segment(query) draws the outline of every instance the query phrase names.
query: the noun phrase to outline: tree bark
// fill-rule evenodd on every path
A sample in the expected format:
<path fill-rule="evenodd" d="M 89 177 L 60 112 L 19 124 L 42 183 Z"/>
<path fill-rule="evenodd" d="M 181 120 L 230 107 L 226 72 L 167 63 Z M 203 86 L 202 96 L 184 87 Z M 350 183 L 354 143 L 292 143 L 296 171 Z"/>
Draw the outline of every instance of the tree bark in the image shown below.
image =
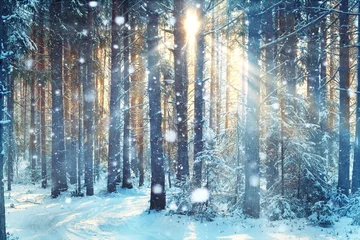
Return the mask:
<path fill-rule="evenodd" d="M 174 1 L 174 15 L 175 19 L 174 30 L 174 64 L 175 82 L 176 108 L 177 118 L 176 122 L 177 130 L 177 180 L 183 180 L 189 177 L 188 143 L 188 128 L 187 124 L 188 98 L 188 90 L 187 67 L 186 60 L 187 56 L 186 41 L 185 18 L 186 5 L 184 0 Z"/>
<path fill-rule="evenodd" d="M 40 134 L 41 169 L 41 187 L 46 189 L 47 185 L 47 166 L 46 131 L 46 83 L 44 73 L 45 75 L 45 36 L 44 19 L 45 19 L 43 6 L 39 11 L 39 27 L 40 25 L 39 33 L 38 46 L 39 52 L 38 71 L 39 69 L 40 79 L 39 84 L 40 92 L 38 101 L 40 102 L 40 124 L 39 128 Z M 43 4 L 43 0 L 41 0 L 39 5 Z"/>
<path fill-rule="evenodd" d="M 112 44 L 111 53 L 111 77 L 110 100 L 110 115 L 109 138 L 108 167 L 108 176 L 107 191 L 110 193 L 116 191 L 116 183 L 119 176 L 120 158 L 120 125 L 121 121 L 120 114 L 120 89 L 121 85 L 120 64 L 120 52 L 119 48 L 120 42 L 119 27 L 115 21 L 116 17 L 120 14 L 119 12 L 120 0 L 112 0 L 112 39 L 111 46 Z"/>
<path fill-rule="evenodd" d="M 35 143 L 36 139 L 35 138 L 36 134 L 35 119 L 35 105 L 36 107 L 35 97 L 36 73 L 36 63 L 37 61 L 35 51 L 33 51 L 32 54 L 32 60 L 34 64 L 32 68 L 32 72 L 33 72 L 30 80 L 31 84 L 30 105 L 30 128 L 29 149 L 29 159 L 31 167 L 31 180 L 32 184 L 35 184 L 36 180 L 36 148 Z M 33 32 L 32 32 L 34 44 L 35 43 L 37 42 L 37 35 L 36 30 L 33 26 Z"/>
<path fill-rule="evenodd" d="M 164 157 L 162 139 L 162 130 L 161 125 L 162 121 L 161 106 L 161 96 L 159 62 L 158 44 L 159 38 L 158 34 L 159 16 L 157 10 L 158 6 L 157 2 L 152 1 L 148 1 L 147 4 L 148 21 L 147 28 L 147 40 L 148 50 L 147 54 L 148 58 L 148 83 L 149 105 L 150 130 L 151 168 L 151 187 L 150 210 L 164 210 L 166 205 L 165 186 Z"/>
<path fill-rule="evenodd" d="M 266 141 L 266 147 L 267 159 L 265 164 L 266 166 L 266 182 L 267 180 L 266 188 L 269 189 L 276 181 L 278 177 L 278 171 L 276 165 L 278 159 L 279 139 L 279 126 L 278 122 L 276 118 L 271 117 L 267 130 L 269 134 Z M 277 98 L 277 85 L 275 67 L 276 69 L 276 45 L 269 45 L 265 50 L 265 67 L 266 77 L 265 75 L 266 97 L 270 99 L 267 102 L 269 109 L 270 109 L 276 112 L 278 111 L 271 106 L 278 103 Z M 263 16 L 264 20 L 263 31 L 264 29 L 264 38 L 265 44 L 271 42 L 275 40 L 275 34 L 274 32 L 275 26 L 273 18 L 273 11 L 266 8 L 271 7 L 274 3 L 274 1 L 267 1 L 265 7 L 265 12 Z"/>
<path fill-rule="evenodd" d="M 85 132 L 84 145 L 85 175 L 86 195 L 91 197 L 94 193 L 93 182 L 94 184 L 93 172 L 93 168 L 94 136 L 94 105 L 96 93 L 94 87 L 93 60 L 93 40 L 92 38 L 93 34 L 94 8 L 89 5 L 88 4 L 87 27 L 88 32 L 85 55 L 85 61 L 87 69 L 86 78 L 83 91 L 84 91 L 84 128 Z"/>
<path fill-rule="evenodd" d="M 352 176 L 352 180 L 351 193 L 353 194 L 357 192 L 359 190 L 360 186 L 360 93 L 359 95 L 360 89 L 360 45 L 358 45 L 357 50 L 358 50 L 357 54 L 357 63 L 358 61 L 357 70 L 357 89 L 356 112 L 356 130 L 355 135 L 354 154 L 353 169 Z M 360 41 L 360 16 L 358 16 L 358 44 Z M 358 4 L 358 11 L 360 14 L 360 1 Z"/>
<path fill-rule="evenodd" d="M 5 219 L 5 210 L 4 189 L 3 176 L 4 156 L 3 149 L 4 125 L 2 122 L 0 125 L 0 239 L 6 239 L 7 237 Z M 0 120 L 3 121 L 4 119 L 4 115 L 3 111 L 5 94 L 6 90 L 6 86 L 8 69 L 8 60 L 5 58 L 0 58 Z M 0 18 L 0 53 L 7 51 L 6 47 L 7 41 L 7 35 L 5 22 L 4 18 Z M 1 3 L 0 8 L 0 16 L 7 16 L 9 13 L 6 5 Z"/>
<path fill-rule="evenodd" d="M 340 4 L 340 11 L 343 12 L 339 14 L 340 27 L 339 31 L 340 35 L 340 39 L 339 76 L 340 97 L 339 104 L 339 153 L 338 176 L 338 188 L 341 193 L 348 195 L 349 193 L 350 181 L 349 177 L 350 159 L 350 125 L 349 121 L 350 117 L 349 104 L 349 96 L 348 92 L 349 86 L 349 74 L 350 70 L 349 63 L 349 43 L 350 43 L 348 34 L 349 26 L 349 16 L 347 13 L 349 9 L 348 6 L 348 0 L 343 0 Z"/>
<path fill-rule="evenodd" d="M 124 70 L 124 122 L 123 145 L 123 175 L 122 188 L 126 188 L 130 189 L 132 188 L 130 162 L 130 110 L 130 106 L 129 102 L 130 98 L 130 87 L 129 60 L 130 60 L 129 56 L 130 51 L 129 50 L 129 32 L 127 26 L 123 26 L 123 44 L 124 50 L 123 54 Z M 129 17 L 129 1 L 125 0 L 122 4 L 123 8 L 124 23 L 128 25 Z"/>
<path fill-rule="evenodd" d="M 259 64 L 260 56 L 260 30 L 261 20 L 257 13 L 260 11 L 260 0 L 252 0 L 249 8 L 248 43 L 248 62 L 251 67 L 248 73 L 248 88 L 247 103 L 248 109 L 247 114 L 245 136 L 249 137 L 245 144 L 245 185 L 244 213 L 255 218 L 259 218 L 260 212 L 260 188 L 259 169 L 260 165 L 259 154 L 259 143 L 260 133 L 259 128 L 260 92 L 260 68 Z"/>
<path fill-rule="evenodd" d="M 62 0 L 52 0 L 50 7 L 50 22 L 51 36 L 50 34 L 51 42 L 51 53 L 50 57 L 52 70 L 52 138 L 52 187 L 51 194 L 53 198 L 59 196 L 60 192 L 67 190 L 65 158 L 64 154 L 65 150 L 64 141 L 64 125 L 63 110 L 62 79 L 62 41 L 61 30 L 59 21 L 61 18 Z"/>
<path fill-rule="evenodd" d="M 201 160 L 204 145 L 203 140 L 203 97 L 204 75 L 204 53 L 205 49 L 204 28 L 203 20 L 204 18 L 204 14 L 203 10 L 204 0 L 199 0 L 201 1 L 197 1 L 200 27 L 197 36 L 196 66 L 195 77 L 195 84 L 194 115 L 195 113 L 194 120 L 195 121 L 194 126 L 194 181 L 196 186 L 201 188 L 202 176 L 202 158 Z"/>

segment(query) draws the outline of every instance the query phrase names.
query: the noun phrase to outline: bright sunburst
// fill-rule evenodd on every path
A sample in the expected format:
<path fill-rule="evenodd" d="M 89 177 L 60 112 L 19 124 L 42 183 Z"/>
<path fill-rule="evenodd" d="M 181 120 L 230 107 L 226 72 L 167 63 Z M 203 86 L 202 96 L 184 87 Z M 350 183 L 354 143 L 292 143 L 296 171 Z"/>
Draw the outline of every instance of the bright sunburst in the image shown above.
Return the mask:
<path fill-rule="evenodd" d="M 189 10 L 186 15 L 185 26 L 186 31 L 188 40 L 194 40 L 197 33 L 199 29 L 200 24 L 195 10 Z"/>

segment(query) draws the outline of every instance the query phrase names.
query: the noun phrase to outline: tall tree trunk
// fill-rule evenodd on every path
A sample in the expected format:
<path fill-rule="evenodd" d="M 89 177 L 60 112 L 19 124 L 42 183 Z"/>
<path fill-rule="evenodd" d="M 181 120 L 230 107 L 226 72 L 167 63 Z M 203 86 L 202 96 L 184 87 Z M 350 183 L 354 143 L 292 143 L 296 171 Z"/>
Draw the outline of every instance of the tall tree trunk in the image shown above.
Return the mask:
<path fill-rule="evenodd" d="M 162 122 L 161 105 L 160 70 L 158 65 L 159 63 L 158 43 L 159 39 L 158 35 L 159 15 L 157 11 L 158 7 L 157 2 L 152 1 L 148 1 L 147 4 L 148 21 L 147 28 L 147 40 L 148 50 L 147 54 L 148 58 L 148 83 L 149 105 L 150 130 L 151 156 L 151 187 L 150 210 L 164 210 L 166 205 L 165 186 L 164 157 L 162 139 L 162 131 L 161 124 Z"/>
<path fill-rule="evenodd" d="M 200 25 L 198 34 L 197 35 L 197 41 L 196 62 L 195 81 L 195 85 L 194 114 L 195 114 L 194 119 L 195 122 L 194 127 L 194 179 L 196 187 L 201 187 L 202 177 L 202 161 L 201 157 L 203 149 L 203 97 L 204 75 L 204 52 L 205 48 L 204 29 L 204 23 L 203 25 L 204 14 L 203 9 L 204 1 L 202 0 L 197 1 L 199 14 L 199 21 Z"/>
<path fill-rule="evenodd" d="M 93 171 L 93 167 L 94 135 L 94 105 L 96 93 L 94 88 L 93 59 L 93 40 L 92 38 L 93 34 L 94 8 L 90 6 L 90 0 L 88 5 L 87 26 L 88 31 L 85 55 L 85 59 L 87 70 L 86 76 L 86 80 L 84 84 L 84 129 L 85 131 L 84 146 L 85 174 L 86 196 L 92 196 L 94 193 L 93 182 L 94 184 Z"/>
<path fill-rule="evenodd" d="M 79 127 L 78 136 L 78 146 L 77 167 L 77 171 L 78 169 L 77 178 L 77 185 L 78 189 L 77 189 L 79 196 L 81 193 L 81 180 L 84 170 L 84 127 L 83 100 L 82 102 L 83 96 L 83 84 L 85 81 L 85 68 L 86 68 L 84 64 L 80 65 L 79 66 L 80 78 L 80 83 L 78 89 L 78 129 Z M 80 55 L 83 56 L 83 51 L 82 49 Z"/>
<path fill-rule="evenodd" d="M 321 49 L 320 62 L 320 121 L 320 128 L 323 134 L 327 132 L 330 136 L 327 123 L 328 116 L 325 114 L 327 109 L 327 79 L 328 81 L 327 74 L 327 55 L 326 51 L 327 41 L 327 31 L 326 18 L 324 18 L 321 23 L 321 31 L 320 38 L 321 36 L 320 51 Z M 327 138 L 326 140 L 322 140 L 321 146 L 322 150 L 318 153 L 324 158 L 326 158 L 329 151 L 328 142 Z M 321 138 L 323 138 L 322 135 Z"/>
<path fill-rule="evenodd" d="M 358 66 L 357 64 L 357 92 L 356 113 L 356 130 L 355 134 L 354 155 L 353 168 L 352 177 L 352 183 L 351 190 L 352 194 L 356 193 L 359 190 L 360 186 L 360 93 L 359 95 L 360 89 L 360 45 L 358 45 L 357 52 L 358 56 L 357 57 Z M 358 16 L 358 44 L 360 41 L 360 16 Z M 360 1 L 358 4 L 358 11 L 360 14 Z"/>
<path fill-rule="evenodd" d="M 338 178 L 338 188 L 341 193 L 348 195 L 349 193 L 350 181 L 349 177 L 350 157 L 350 125 L 349 121 L 350 117 L 349 106 L 349 96 L 348 92 L 349 86 L 349 74 L 350 70 L 349 63 L 349 43 L 350 43 L 348 34 L 349 26 L 349 16 L 347 13 L 349 9 L 348 6 L 348 0 L 343 0 L 340 4 L 340 10 L 341 12 L 339 16 L 340 26 L 339 33 L 340 31 L 340 41 L 339 74 L 340 80 L 339 84 L 340 90 L 339 113 L 339 155 Z"/>
<path fill-rule="evenodd" d="M 145 146 L 143 130 L 144 132 L 144 106 L 143 108 L 144 100 L 144 92 L 142 84 L 138 84 L 138 103 L 139 107 L 138 120 L 138 130 L 136 136 L 137 134 L 137 144 L 139 148 L 138 150 L 139 166 L 139 186 L 142 186 L 144 183 L 144 177 L 145 173 L 144 166 L 144 148 Z M 145 75 L 146 69 L 144 65 L 143 59 L 139 53 L 138 58 L 139 62 L 138 67 L 139 65 L 138 78 L 140 82 L 143 79 L 145 79 Z M 145 45 L 144 42 L 144 38 L 141 36 L 139 40 L 139 46 L 141 46 Z"/>
<path fill-rule="evenodd" d="M 38 130 L 39 132 L 40 139 L 38 139 L 40 143 L 41 168 L 41 187 L 46 189 L 47 185 L 47 162 L 46 139 L 46 90 L 45 67 L 45 26 L 44 28 L 45 20 L 44 12 L 45 13 L 44 7 L 41 7 L 39 11 L 39 22 L 40 30 L 39 28 L 38 46 L 39 56 L 38 65 L 38 69 L 40 76 L 39 87 L 38 85 L 39 91 L 39 98 L 38 100 L 40 104 L 40 114 L 39 118 L 40 125 Z M 44 0 L 40 0 L 40 7 L 44 2 Z"/>
<path fill-rule="evenodd" d="M 9 90 L 7 102 L 7 107 L 9 116 L 11 120 L 11 121 L 8 126 L 9 146 L 13 146 L 8 148 L 7 170 L 7 190 L 11 192 L 11 184 L 13 180 L 14 171 L 15 149 L 14 149 L 16 145 L 14 131 L 14 80 L 13 78 L 10 74 L 8 77 L 8 90 Z"/>
<path fill-rule="evenodd" d="M 216 74 L 216 97 L 217 95 L 216 102 L 216 134 L 219 135 L 221 130 L 221 125 L 222 101 L 222 97 L 221 78 L 221 72 L 220 68 L 221 62 L 220 63 L 221 53 L 220 32 L 219 30 L 215 30 L 215 34 L 216 56 L 216 64 L 215 64 L 217 69 Z M 218 25 L 218 20 L 217 23 Z"/>
<path fill-rule="evenodd" d="M 28 85 L 27 81 L 23 81 L 23 104 L 24 108 L 23 115 L 23 151 L 23 156 L 24 160 L 26 158 L 27 148 L 27 113 L 28 95 Z"/>
<path fill-rule="evenodd" d="M 296 55 L 297 35 L 293 34 L 285 40 L 284 45 L 282 49 L 281 54 L 284 58 L 285 61 L 283 67 L 283 71 L 286 75 L 285 80 L 286 78 L 286 89 L 287 93 L 291 96 L 296 96 L 296 63 L 294 60 L 296 59 Z M 281 21 L 286 34 L 293 33 L 295 30 L 295 16 L 294 7 L 292 3 L 285 3 L 285 18 L 283 14 L 280 18 L 284 18 Z"/>
<path fill-rule="evenodd" d="M 4 192 L 3 173 L 4 159 L 3 144 L 4 138 L 3 140 L 4 134 L 4 122 L 0 123 L 0 239 L 6 239 L 7 237 L 5 219 L 5 207 Z M 6 88 L 6 81 L 8 70 L 8 62 L 6 58 L 0 58 L 0 120 L 2 121 L 4 120 L 4 115 L 3 111 L 5 94 Z M 7 50 L 6 46 L 7 42 L 7 38 L 6 27 L 4 18 L 0 18 L 0 53 L 6 52 Z M 0 16 L 7 16 L 9 13 L 6 5 L 3 2 L 0 6 Z"/>
<path fill-rule="evenodd" d="M 47 157 L 46 134 L 46 83 L 44 74 L 45 68 L 45 52 L 44 29 L 44 10 L 40 10 L 40 21 L 39 44 L 38 49 L 39 47 L 39 53 L 40 57 L 39 62 L 39 70 L 41 75 L 40 88 L 40 100 L 39 98 L 41 108 L 40 111 L 40 126 L 39 130 L 40 132 L 41 166 L 41 184 L 42 188 L 47 188 Z"/>
<path fill-rule="evenodd" d="M 309 40 L 307 45 L 308 49 L 307 65 L 308 77 L 308 96 L 310 104 L 310 111 L 309 122 L 318 125 L 320 122 L 321 99 L 320 98 L 320 72 L 319 66 L 320 54 L 319 50 L 320 45 L 319 26 L 316 22 L 310 26 L 308 33 L 308 38 Z M 318 10 L 314 9 L 319 7 L 319 0 L 308 0 L 307 4 L 308 8 L 308 21 L 311 22 L 318 17 Z M 315 150 L 319 155 L 322 151 L 321 146 L 321 141 L 322 137 L 319 129 L 316 134 L 314 134 L 311 140 L 315 143 Z"/>
<path fill-rule="evenodd" d="M 269 123 L 268 129 L 267 130 L 269 134 L 266 141 L 266 151 L 267 155 L 266 166 L 266 182 L 267 180 L 266 188 L 268 189 L 274 184 L 277 179 L 278 175 L 278 171 L 276 165 L 278 158 L 279 140 L 279 136 L 278 132 L 279 128 L 277 118 L 271 117 Z M 276 69 L 276 62 L 275 58 L 276 54 L 276 47 L 274 44 L 268 46 L 265 50 L 265 69 L 266 75 L 265 79 L 266 91 L 266 97 L 269 98 L 268 102 L 268 108 L 276 112 L 278 111 L 272 107 L 277 103 L 277 85 L 275 67 Z M 263 16 L 264 27 L 263 25 L 265 45 L 275 40 L 275 36 L 274 32 L 275 26 L 273 18 L 273 10 L 266 10 Z M 274 3 L 274 1 L 266 1 L 265 9 L 271 7 Z"/>
<path fill-rule="evenodd" d="M 334 108 L 335 99 L 334 101 L 335 95 L 335 90 L 337 87 L 337 83 L 334 82 L 336 81 L 330 81 L 329 84 L 329 104 L 330 102 L 328 122 L 329 140 L 328 147 L 329 145 L 328 152 L 328 166 L 331 168 L 335 169 L 335 165 L 336 165 L 334 156 L 336 140 L 335 127 L 335 122 L 337 118 L 337 114 L 335 112 L 335 106 Z M 329 60 L 329 75 L 332 79 L 335 73 L 335 63 L 336 47 L 332 43 L 330 47 Z M 332 25 L 330 29 L 330 39 L 336 39 L 337 35 L 336 36 L 337 25 L 333 24 Z M 337 18 L 336 19 L 335 13 L 334 13 L 330 15 L 330 23 L 334 23 L 336 22 Z"/>
<path fill-rule="evenodd" d="M 129 33 L 128 28 L 126 25 L 123 29 L 123 43 L 124 51 L 123 55 L 124 67 L 124 122 L 123 145 L 123 175 L 122 188 L 126 188 L 130 189 L 132 188 L 130 163 L 130 112 L 129 106 L 130 107 L 129 103 L 130 97 L 130 88 L 129 59 Z M 123 3 L 124 23 L 128 25 L 129 15 L 129 1 L 125 0 Z M 157 80 L 160 81 L 160 79 Z"/>
<path fill-rule="evenodd" d="M 176 123 L 177 127 L 177 180 L 185 180 L 189 175 L 188 148 L 188 128 L 187 124 L 188 96 L 188 90 L 187 67 L 186 60 L 187 56 L 185 22 L 185 13 L 186 9 L 185 0 L 174 1 L 174 15 L 175 19 L 174 30 L 174 63 L 175 83 L 176 107 L 177 119 Z"/>
<path fill-rule="evenodd" d="M 111 49 L 111 77 L 110 100 L 110 115 L 109 138 L 108 165 L 108 174 L 107 191 L 110 193 L 116 191 L 116 182 L 118 178 L 119 174 L 120 158 L 120 125 L 121 121 L 120 114 L 120 89 L 121 85 L 120 62 L 120 51 L 119 47 L 120 43 L 119 27 L 116 22 L 116 17 L 120 14 L 119 10 L 120 2 L 119 0 L 113 0 L 112 3 L 112 40 L 111 45 L 113 46 Z"/>
<path fill-rule="evenodd" d="M 50 25 L 51 33 L 50 37 L 51 41 L 51 53 L 50 57 L 52 70 L 52 138 L 52 188 L 51 193 L 52 197 L 57 197 L 61 191 L 67 190 L 65 160 L 64 151 L 65 153 L 64 138 L 64 125 L 63 110 L 62 79 L 62 40 L 60 24 L 62 5 L 62 0 L 52 0 L 50 7 Z"/>
<path fill-rule="evenodd" d="M 78 131 L 77 126 L 78 128 L 76 116 L 78 111 L 77 110 L 77 106 L 76 102 L 81 100 L 80 96 L 78 92 L 79 84 L 81 84 L 79 77 L 81 73 L 80 73 L 77 61 L 79 54 L 79 52 L 73 44 L 70 51 L 71 63 L 70 62 L 71 70 L 71 74 L 70 72 L 71 80 L 70 86 L 71 88 L 71 92 L 70 99 L 72 107 L 71 108 L 70 120 L 71 124 L 70 129 L 71 127 L 71 137 L 69 145 L 70 149 L 69 148 L 71 159 L 67 161 L 70 168 L 68 172 L 69 172 L 69 178 L 70 184 L 77 184 L 77 145 Z"/>
<path fill-rule="evenodd" d="M 30 128 L 29 149 L 29 159 L 31 167 L 31 178 L 32 184 L 35 184 L 36 178 L 36 157 L 37 159 L 36 153 L 35 138 L 36 134 L 35 119 L 35 105 L 36 107 L 35 97 L 36 75 L 35 77 L 36 72 L 36 68 L 35 66 L 37 61 L 35 51 L 33 51 L 32 55 L 32 59 L 34 63 L 34 65 L 32 69 L 33 71 L 30 81 L 31 81 L 31 86 L 30 107 Z M 35 28 L 33 27 L 33 40 L 36 44 L 37 40 L 37 34 Z"/>
<path fill-rule="evenodd" d="M 249 8 L 248 43 L 248 64 L 251 66 L 248 73 L 248 88 L 247 103 L 248 109 L 247 114 L 245 136 L 250 136 L 248 140 L 245 143 L 245 186 L 244 213 L 249 215 L 255 218 L 259 218 L 260 212 L 260 188 L 259 169 L 260 165 L 259 154 L 259 143 L 260 133 L 259 129 L 260 91 L 260 68 L 259 64 L 260 56 L 260 30 L 261 20 L 257 13 L 260 11 L 260 0 L 252 0 Z"/>
<path fill-rule="evenodd" d="M 215 56 L 216 52 L 215 25 L 215 6 L 212 11 L 211 22 L 212 26 L 211 41 L 211 57 L 210 78 L 210 104 L 209 121 L 209 125 L 211 129 L 215 132 L 215 125 L 216 95 L 216 67 L 215 65 L 216 61 Z"/>
<path fill-rule="evenodd" d="M 75 81 L 71 77 L 71 46 L 68 34 L 65 34 L 63 41 L 64 45 L 63 49 L 64 59 L 64 64 L 63 68 L 64 80 L 63 88 L 64 92 L 64 100 L 63 98 L 64 106 L 64 122 L 65 144 L 65 149 L 66 169 L 69 174 L 71 179 L 74 179 L 72 166 L 73 157 L 71 154 L 71 116 L 71 98 L 72 92 L 71 81 Z M 74 183 L 70 180 L 70 184 Z"/>
<path fill-rule="evenodd" d="M 231 77 L 230 77 L 232 61 L 231 57 L 232 55 L 231 43 L 230 34 L 230 22 L 231 12 L 229 0 L 227 0 L 226 15 L 226 25 L 227 23 L 226 32 L 226 82 L 226 90 L 225 113 L 226 111 L 225 118 L 225 130 L 229 129 L 230 125 L 230 121 L 231 117 L 230 112 L 230 98 L 231 94 L 230 87 L 230 81 Z"/>

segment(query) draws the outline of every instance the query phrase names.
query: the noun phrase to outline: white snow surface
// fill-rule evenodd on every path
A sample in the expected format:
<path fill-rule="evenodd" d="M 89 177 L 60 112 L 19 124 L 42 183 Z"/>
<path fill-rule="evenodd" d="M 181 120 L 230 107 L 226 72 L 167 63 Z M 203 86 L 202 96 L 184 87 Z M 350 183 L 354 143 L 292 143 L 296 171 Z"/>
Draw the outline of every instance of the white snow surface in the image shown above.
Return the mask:
<path fill-rule="evenodd" d="M 289 220 L 270 222 L 263 218 L 259 219 L 246 219 L 240 216 L 217 217 L 214 222 L 197 221 L 192 217 L 181 215 L 171 215 L 168 211 L 148 212 L 150 188 L 122 190 L 117 194 L 105 194 L 105 187 L 99 185 L 95 192 L 95 196 L 71 198 L 69 192 L 64 193 L 56 199 L 50 198 L 49 193 L 50 189 L 45 189 L 32 185 L 13 185 L 13 191 L 5 193 L 6 205 L 7 231 L 22 240 L 64 240 L 69 239 L 73 240 L 96 239 L 107 240 L 138 239 L 142 240 L 161 239 L 210 239 L 263 240 L 271 239 L 280 240 L 307 240 L 314 239 L 319 240 L 324 239 L 328 240 L 347 239 L 360 239 L 359 227 L 350 226 L 351 219 L 343 218 L 331 228 L 322 228 L 309 225 L 305 219 Z M 168 190 L 168 195 L 172 194 Z"/>

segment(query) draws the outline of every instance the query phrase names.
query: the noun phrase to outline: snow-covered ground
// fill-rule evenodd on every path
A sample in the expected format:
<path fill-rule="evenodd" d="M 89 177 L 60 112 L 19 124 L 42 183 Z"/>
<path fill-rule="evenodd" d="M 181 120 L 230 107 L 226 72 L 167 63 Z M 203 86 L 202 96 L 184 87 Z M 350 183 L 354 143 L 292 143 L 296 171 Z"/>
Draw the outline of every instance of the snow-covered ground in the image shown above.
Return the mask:
<path fill-rule="evenodd" d="M 136 239 L 144 240 L 151 239 L 223 239 L 256 240 L 279 239 L 284 240 L 299 239 L 303 240 L 314 239 L 318 240 L 323 239 L 360 239 L 360 227 L 350 226 L 351 219 L 343 218 L 331 228 L 322 228 L 310 226 L 305 219 L 270 222 L 265 219 L 256 220 L 239 217 L 218 217 L 214 222 L 199 222 L 188 216 L 172 215 L 165 211 L 159 213 L 147 211 L 149 204 L 149 189 L 143 189 L 123 190 L 119 193 L 110 195 L 104 194 L 104 188 L 97 188 L 95 196 L 89 197 L 70 198 L 70 193 L 65 193 L 57 199 L 50 199 L 49 194 L 49 189 L 45 190 L 33 185 L 14 185 L 12 192 L 6 192 L 6 205 L 7 231 L 22 240 L 59 240 L 69 239 L 73 240 L 96 239 L 104 240 L 109 239 Z"/>

